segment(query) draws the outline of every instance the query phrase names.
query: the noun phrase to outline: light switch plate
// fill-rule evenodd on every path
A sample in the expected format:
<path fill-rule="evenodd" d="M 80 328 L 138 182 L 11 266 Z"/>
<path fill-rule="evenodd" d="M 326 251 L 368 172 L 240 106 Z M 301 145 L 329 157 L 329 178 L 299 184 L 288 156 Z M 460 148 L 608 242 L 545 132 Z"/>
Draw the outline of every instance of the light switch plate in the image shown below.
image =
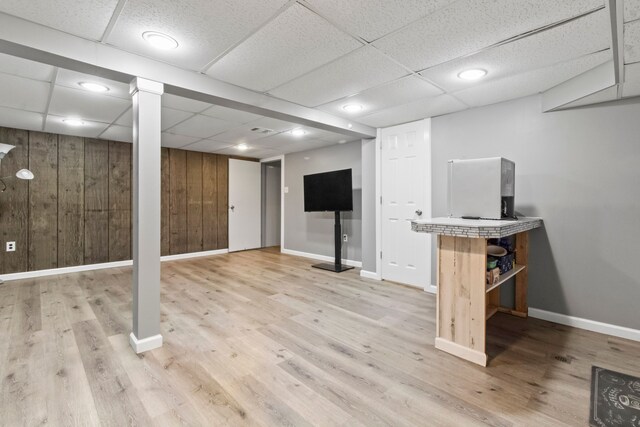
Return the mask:
<path fill-rule="evenodd" d="M 12 242 L 6 242 L 6 251 L 9 252 L 14 252 L 16 249 L 16 242 L 14 241 L 10 241 Z"/>

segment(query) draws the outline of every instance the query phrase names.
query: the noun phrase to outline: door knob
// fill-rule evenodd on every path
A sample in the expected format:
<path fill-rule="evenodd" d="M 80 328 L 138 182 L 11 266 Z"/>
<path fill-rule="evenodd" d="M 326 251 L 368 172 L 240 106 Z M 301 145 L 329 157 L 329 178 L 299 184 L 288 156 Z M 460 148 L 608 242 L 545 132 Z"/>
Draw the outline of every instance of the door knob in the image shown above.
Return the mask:
<path fill-rule="evenodd" d="M 414 212 L 419 216 L 423 215 L 422 214 L 422 210 L 419 209 Z"/>
<path fill-rule="evenodd" d="M 234 211 L 235 206 L 233 205 L 231 205 L 230 208 L 231 211 Z"/>

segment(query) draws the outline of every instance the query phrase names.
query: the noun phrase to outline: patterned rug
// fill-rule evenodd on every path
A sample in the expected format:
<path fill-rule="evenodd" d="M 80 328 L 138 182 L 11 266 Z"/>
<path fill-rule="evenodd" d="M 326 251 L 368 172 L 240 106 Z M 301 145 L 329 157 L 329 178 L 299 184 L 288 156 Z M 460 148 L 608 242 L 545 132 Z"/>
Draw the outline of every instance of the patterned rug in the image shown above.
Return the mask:
<path fill-rule="evenodd" d="M 591 391 L 590 426 L 605 427 L 640 427 L 640 378 L 594 366 L 592 370 Z"/>

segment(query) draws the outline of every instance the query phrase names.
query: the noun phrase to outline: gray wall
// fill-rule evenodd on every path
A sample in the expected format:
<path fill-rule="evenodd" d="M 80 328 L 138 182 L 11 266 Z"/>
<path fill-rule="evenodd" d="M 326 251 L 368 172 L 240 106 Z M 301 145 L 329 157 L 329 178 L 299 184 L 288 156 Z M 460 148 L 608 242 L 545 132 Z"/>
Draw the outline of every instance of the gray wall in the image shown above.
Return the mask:
<path fill-rule="evenodd" d="M 281 230 L 281 170 L 280 161 L 270 163 L 262 163 L 262 247 L 280 246 Z"/>
<path fill-rule="evenodd" d="M 342 213 L 342 232 L 348 234 L 348 242 L 342 244 L 342 258 L 361 262 L 361 225 L 362 221 L 361 204 L 362 173 L 361 168 L 361 141 L 355 141 L 350 143 L 290 154 L 285 156 L 285 187 L 289 187 L 285 197 L 285 217 L 284 248 L 293 250 L 334 257 L 334 214 L 330 212 L 323 212 L 305 213 L 303 200 L 303 176 L 309 174 L 351 168 L 352 172 L 354 211 Z"/>
<path fill-rule="evenodd" d="M 362 140 L 362 245 L 362 269 L 371 272 L 376 272 L 376 221 L 375 178 L 375 139 Z"/>
<path fill-rule="evenodd" d="M 638 265 L 640 234 L 640 102 L 629 101 L 551 113 L 541 113 L 540 98 L 536 96 L 434 118 L 432 124 L 433 216 L 446 215 L 447 159 L 504 156 L 516 162 L 516 210 L 522 214 L 544 217 L 545 228 L 530 232 L 529 305 L 535 308 L 633 328 L 640 329 L 638 306 L 640 299 L 640 275 L 636 269 Z"/>

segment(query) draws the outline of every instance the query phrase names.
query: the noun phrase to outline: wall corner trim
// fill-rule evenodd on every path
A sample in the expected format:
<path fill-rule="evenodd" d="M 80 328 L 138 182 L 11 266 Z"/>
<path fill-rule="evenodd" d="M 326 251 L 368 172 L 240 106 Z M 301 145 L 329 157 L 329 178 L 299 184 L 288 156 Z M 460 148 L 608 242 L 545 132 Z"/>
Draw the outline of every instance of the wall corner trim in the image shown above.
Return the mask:
<path fill-rule="evenodd" d="M 329 262 L 334 261 L 334 257 L 316 254 L 299 251 L 289 249 L 281 248 L 281 253 L 289 255 L 297 256 L 319 260 Z M 343 263 L 349 266 L 360 268 L 362 267 L 362 262 L 353 260 L 343 259 Z"/>
<path fill-rule="evenodd" d="M 361 270 L 360 272 L 360 276 L 364 278 L 366 278 L 380 281 L 383 279 L 382 278 L 380 274 L 376 272 L 367 271 L 365 270 Z"/>
<path fill-rule="evenodd" d="M 528 312 L 529 316 L 535 318 L 577 328 L 631 340 L 640 342 L 640 330 L 630 328 L 596 321 L 558 313 L 543 310 L 529 307 Z"/>
<path fill-rule="evenodd" d="M 437 294 L 437 286 L 435 285 L 429 284 L 424 288 L 425 292 L 433 294 Z"/>
<path fill-rule="evenodd" d="M 137 339 L 133 332 L 132 332 L 129 337 L 130 344 L 134 351 L 138 354 L 161 347 L 163 343 L 163 338 L 161 334 L 153 335 L 153 336 L 141 339 Z"/>

